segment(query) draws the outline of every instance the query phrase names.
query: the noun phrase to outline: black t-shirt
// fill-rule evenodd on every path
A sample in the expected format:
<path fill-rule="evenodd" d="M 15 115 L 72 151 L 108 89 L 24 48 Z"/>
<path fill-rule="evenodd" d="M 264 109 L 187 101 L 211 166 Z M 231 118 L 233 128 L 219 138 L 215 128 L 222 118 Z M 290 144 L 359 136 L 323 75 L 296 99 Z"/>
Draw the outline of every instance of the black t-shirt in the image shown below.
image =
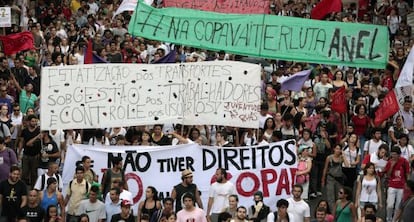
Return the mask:
<path fill-rule="evenodd" d="M 171 145 L 171 142 L 169 138 L 167 137 L 169 136 L 163 135 L 159 141 L 155 141 L 153 138 L 153 143 L 158 144 L 156 145 L 162 146 Z"/>
<path fill-rule="evenodd" d="M 8 180 L 5 180 L 0 183 L 0 193 L 2 196 L 2 206 L 1 204 L 2 209 L 1 216 L 7 217 L 9 221 L 13 221 L 13 219 L 20 216 L 24 216 L 24 213 L 20 207 L 20 206 L 22 202 L 22 196 L 27 196 L 27 188 L 25 184 L 20 180 L 15 184 L 10 184 Z"/>
<path fill-rule="evenodd" d="M 49 142 L 43 142 L 41 150 L 41 153 L 45 152 L 45 153 L 49 154 L 53 154 L 59 152 L 59 150 L 56 143 L 50 138 L 52 140 Z M 50 162 L 56 162 L 57 158 L 54 158 L 51 157 L 47 158 L 41 158 L 40 161 L 40 168 L 45 169 L 47 169 Z"/>
<path fill-rule="evenodd" d="M 24 215 L 28 218 L 30 222 L 42 222 L 44 218 L 45 214 L 44 210 L 39 206 L 39 205 L 33 208 L 30 208 L 30 207 L 26 205 L 26 206 L 22 208 L 22 211 Z"/>
<path fill-rule="evenodd" d="M 195 191 L 196 192 L 197 187 L 195 184 L 191 184 L 186 187 L 181 184 L 183 183 L 177 184 L 179 185 L 174 186 L 174 188 L 176 192 L 175 208 L 175 212 L 177 212 L 181 210 L 182 208 L 182 204 L 181 206 L 182 201 L 182 197 L 185 193 L 189 192 L 189 193 L 193 194 L 194 197 L 196 195 Z"/>
<path fill-rule="evenodd" d="M 9 69 L 4 69 L 6 70 L 0 70 L 0 79 L 2 79 L 6 81 L 10 79 L 11 74 Z"/>
<path fill-rule="evenodd" d="M 131 213 L 128 218 L 123 218 L 122 219 L 121 214 L 116 214 L 112 216 L 111 221 L 112 222 L 136 222 L 134 221 L 134 217 Z"/>
<path fill-rule="evenodd" d="M 33 156 L 39 155 L 41 150 L 41 144 L 40 140 L 36 140 L 31 147 L 26 146 L 26 143 L 33 138 L 39 135 L 40 131 L 40 128 L 38 127 L 32 132 L 27 128 L 23 129 L 22 132 L 21 137 L 23 138 L 24 142 L 24 151 L 23 153 L 24 155 Z"/>

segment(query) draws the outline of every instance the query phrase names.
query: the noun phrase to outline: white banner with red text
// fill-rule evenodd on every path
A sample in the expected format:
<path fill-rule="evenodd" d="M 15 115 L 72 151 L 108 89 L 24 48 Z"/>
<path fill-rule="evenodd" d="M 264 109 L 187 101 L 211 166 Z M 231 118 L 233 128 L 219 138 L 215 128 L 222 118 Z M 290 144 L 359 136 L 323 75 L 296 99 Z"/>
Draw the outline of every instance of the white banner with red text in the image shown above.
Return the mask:
<path fill-rule="evenodd" d="M 74 178 L 75 164 L 85 155 L 90 157 L 94 160 L 93 169 L 99 176 L 99 181 L 104 171 L 111 167 L 110 161 L 112 156 L 121 156 L 123 160 L 123 167 L 130 192 L 132 192 L 135 208 L 138 202 L 145 199 L 145 189 L 149 186 L 153 186 L 158 190 L 160 199 L 170 196 L 173 187 L 181 182 L 181 171 L 188 169 L 193 170 L 194 182 L 199 188 L 204 207 L 207 207 L 209 185 L 215 180 L 214 174 L 218 168 L 225 168 L 228 173 L 228 178 L 235 186 L 240 200 L 239 204 L 247 207 L 253 204 L 252 197 L 256 191 L 262 191 L 264 195 L 264 202 L 274 210 L 278 199 L 289 197 L 294 183 L 294 176 L 297 169 L 297 159 L 295 141 L 289 140 L 262 146 L 235 147 L 228 148 L 200 146 L 196 144 L 191 144 L 175 146 L 158 146 L 154 147 L 134 146 L 102 146 L 74 145 L 68 148 L 63 173 L 63 179 L 65 186 Z"/>

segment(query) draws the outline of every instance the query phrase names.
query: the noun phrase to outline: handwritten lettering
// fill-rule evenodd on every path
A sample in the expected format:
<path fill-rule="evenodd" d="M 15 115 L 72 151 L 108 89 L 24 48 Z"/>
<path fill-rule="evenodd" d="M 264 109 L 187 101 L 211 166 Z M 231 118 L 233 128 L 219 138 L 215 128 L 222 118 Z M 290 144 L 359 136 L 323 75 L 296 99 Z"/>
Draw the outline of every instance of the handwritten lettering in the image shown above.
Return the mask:
<path fill-rule="evenodd" d="M 207 124 L 215 124 L 245 127 L 254 127 L 258 124 L 257 115 L 260 98 L 260 66 L 246 63 L 217 61 L 213 62 L 194 63 L 186 65 L 178 64 L 151 65 L 115 64 L 101 64 L 65 67 L 48 67 L 42 70 L 42 75 L 46 76 L 42 82 L 42 97 L 46 99 L 42 105 L 42 117 L 41 127 L 45 129 L 62 128 L 94 128 L 106 126 L 130 126 L 142 124 L 161 123 L 179 123 L 198 124 L 203 121 Z M 229 106 L 236 106 L 230 103 L 240 103 L 244 108 L 240 110 L 238 119 L 226 115 Z"/>
<path fill-rule="evenodd" d="M 252 15 L 248 16 L 235 14 L 222 14 L 218 15 L 210 12 L 203 12 L 174 8 L 156 9 L 144 4 L 140 4 L 129 25 L 129 32 L 139 36 L 198 47 L 202 45 L 208 49 L 223 50 L 243 55 L 263 57 L 277 59 L 291 60 L 339 65 L 347 65 L 355 67 L 384 68 L 388 58 L 388 32 L 386 27 L 362 24 L 329 22 L 267 15 Z M 181 0 L 186 1 L 185 6 L 197 8 L 198 0 Z"/>

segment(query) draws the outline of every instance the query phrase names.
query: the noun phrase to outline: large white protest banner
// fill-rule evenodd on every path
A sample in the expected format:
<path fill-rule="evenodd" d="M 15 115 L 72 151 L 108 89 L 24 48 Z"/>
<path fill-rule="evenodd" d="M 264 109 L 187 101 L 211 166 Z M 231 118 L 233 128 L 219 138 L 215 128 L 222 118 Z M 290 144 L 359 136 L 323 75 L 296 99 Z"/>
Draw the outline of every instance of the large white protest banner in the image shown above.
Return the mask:
<path fill-rule="evenodd" d="M 145 199 L 145 188 L 153 185 L 158 191 L 161 199 L 169 196 L 174 186 L 181 182 L 181 172 L 185 169 L 192 169 L 194 176 L 194 182 L 199 188 L 204 206 L 207 206 L 208 192 L 210 185 L 214 180 L 214 175 L 217 168 L 225 168 L 228 173 L 228 178 L 235 186 L 240 199 L 240 205 L 247 206 L 252 205 L 252 195 L 259 190 L 264 193 L 264 202 L 273 209 L 280 198 L 286 198 L 290 196 L 297 165 L 296 147 L 294 140 L 289 140 L 262 146 L 228 148 L 208 147 L 191 144 L 176 146 L 159 146 L 155 147 L 123 146 L 115 147 L 111 146 L 101 147 L 82 145 L 74 145 L 68 148 L 63 173 L 63 179 L 65 186 L 73 179 L 76 161 L 80 160 L 85 155 L 89 156 L 94 160 L 93 169 L 102 179 L 102 172 L 111 167 L 110 162 L 112 156 L 122 156 L 127 183 L 135 204 L 141 200 Z"/>
<path fill-rule="evenodd" d="M 80 65 L 57 67 L 46 67 L 42 69 L 41 114 L 41 128 L 45 130 L 54 129 L 68 129 L 101 128 L 152 124 L 179 123 L 187 125 L 207 124 L 240 127 L 257 128 L 260 103 L 260 82 L 261 66 L 249 63 L 222 61 L 207 62 L 178 64 L 100 64 Z"/>

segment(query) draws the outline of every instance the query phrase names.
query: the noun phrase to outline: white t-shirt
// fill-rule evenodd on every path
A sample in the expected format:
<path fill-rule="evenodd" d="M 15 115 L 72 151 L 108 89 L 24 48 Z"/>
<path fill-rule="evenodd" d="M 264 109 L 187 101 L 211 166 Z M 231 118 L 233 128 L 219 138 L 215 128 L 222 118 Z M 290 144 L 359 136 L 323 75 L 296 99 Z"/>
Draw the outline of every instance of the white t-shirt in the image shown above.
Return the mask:
<path fill-rule="evenodd" d="M 63 130 L 56 130 L 56 133 L 54 134 L 53 135 L 51 130 L 50 129 L 49 134 L 53 140 L 57 145 L 59 150 L 61 150 L 61 143 L 65 142 L 65 139 Z"/>
<path fill-rule="evenodd" d="M 38 176 L 38 177 L 34 186 L 34 189 L 39 191 L 46 190 L 47 188 L 47 180 L 50 176 L 48 174 L 44 173 L 45 177 L 42 175 Z M 63 190 L 63 182 L 62 178 L 60 174 L 59 174 L 55 174 L 51 176 L 51 177 L 55 178 L 58 182 L 58 184 L 57 189 L 61 191 Z M 43 184 L 43 190 L 42 187 L 42 179 L 44 178 Z M 56 175 L 59 177 L 58 179 L 56 176 Z"/>
<path fill-rule="evenodd" d="M 11 117 L 11 124 L 14 126 L 21 125 L 22 123 L 23 115 L 20 111 L 18 116 L 16 116 L 13 114 L 9 117 Z M 17 139 L 18 133 L 18 127 L 15 127 L 15 128 L 11 136 L 11 139 Z"/>
<path fill-rule="evenodd" d="M 293 214 L 294 218 L 294 220 L 290 220 L 290 222 L 303 222 L 304 220 L 304 218 L 310 218 L 310 208 L 308 204 L 302 199 L 300 201 L 296 201 L 292 198 L 288 198 L 287 201 L 289 202 L 288 213 L 289 213 Z"/>
<path fill-rule="evenodd" d="M 410 162 L 410 159 L 413 154 L 414 156 L 414 151 L 413 147 L 409 144 L 407 146 L 403 147 L 400 146 L 401 152 L 401 157 L 405 158 L 406 160 Z"/>
<path fill-rule="evenodd" d="M 377 142 L 376 142 L 372 139 L 367 141 L 366 141 L 364 145 L 364 152 L 367 151 L 369 153 L 373 153 L 377 152 L 380 145 L 384 144 L 385 143 L 381 140 L 380 140 Z"/>
<path fill-rule="evenodd" d="M 221 213 L 223 209 L 229 206 L 228 203 L 228 197 L 233 194 L 236 194 L 236 190 L 234 184 L 229 181 L 225 182 L 227 183 L 220 183 L 216 182 L 211 185 L 209 189 L 209 198 L 214 198 L 213 204 L 211 209 L 211 213 Z"/>
<path fill-rule="evenodd" d="M 89 199 L 86 199 L 81 201 L 78 209 L 77 215 L 79 215 L 83 213 L 86 213 L 89 217 L 89 221 L 97 221 L 100 219 L 106 219 L 106 217 L 105 204 L 99 200 L 98 199 L 95 203 L 91 203 Z"/>
<path fill-rule="evenodd" d="M 264 129 L 265 122 L 268 118 L 272 118 L 273 117 L 269 114 L 264 115 L 266 116 L 259 115 L 259 128 Z"/>
<path fill-rule="evenodd" d="M 377 152 L 375 152 L 370 154 L 370 162 L 374 164 L 375 166 L 376 171 L 379 172 L 383 172 L 384 169 L 387 163 L 387 160 L 381 159 L 378 158 Z"/>
<path fill-rule="evenodd" d="M 326 84 L 325 85 L 320 82 L 319 82 L 314 85 L 314 90 L 315 96 L 317 99 L 318 100 L 322 97 L 328 98 L 328 90 L 333 87 L 332 85 L 328 83 Z"/>

